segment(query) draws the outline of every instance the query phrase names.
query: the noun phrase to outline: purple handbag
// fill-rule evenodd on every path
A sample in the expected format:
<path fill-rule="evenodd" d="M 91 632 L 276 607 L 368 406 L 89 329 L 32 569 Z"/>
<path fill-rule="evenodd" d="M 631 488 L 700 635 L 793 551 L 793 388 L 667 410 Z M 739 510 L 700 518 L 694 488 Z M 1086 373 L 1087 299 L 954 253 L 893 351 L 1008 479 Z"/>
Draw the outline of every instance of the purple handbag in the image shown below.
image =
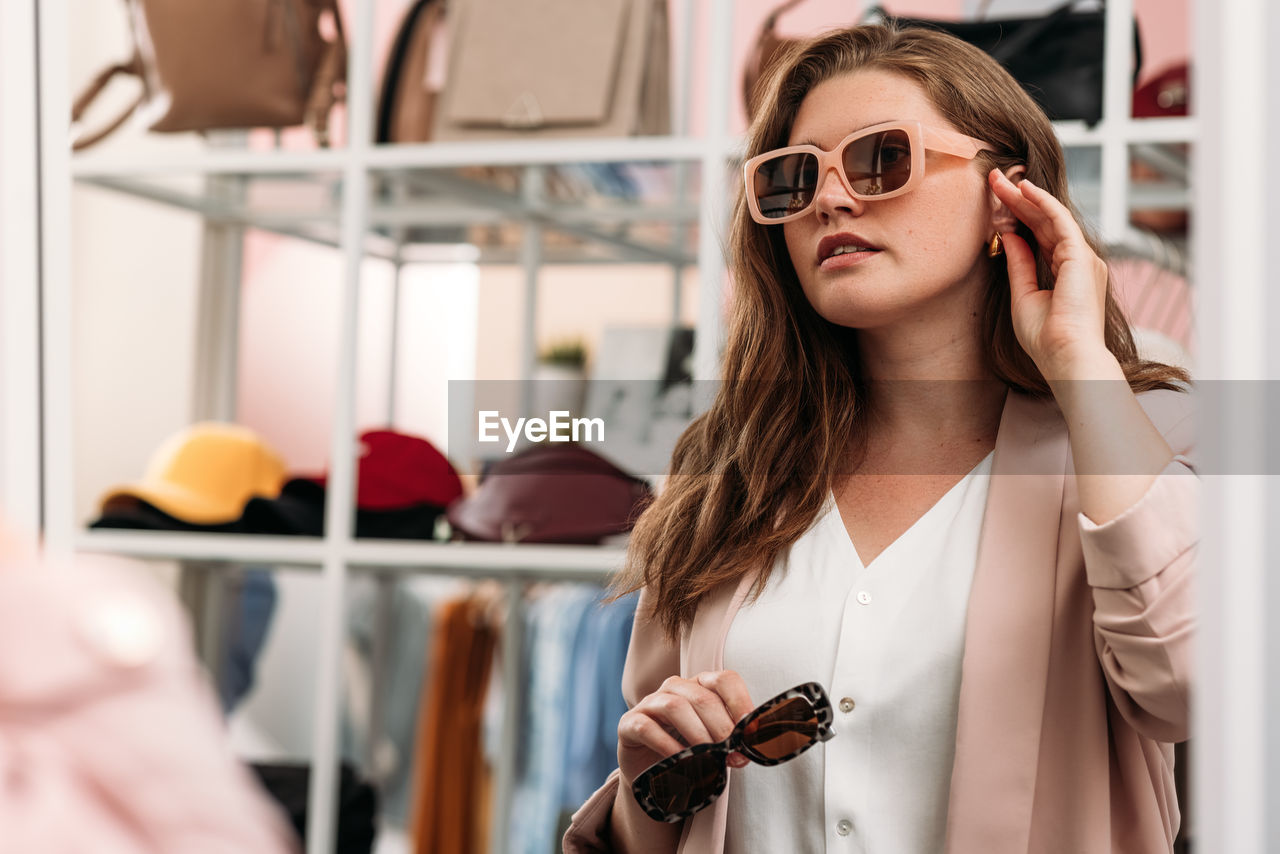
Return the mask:
<path fill-rule="evenodd" d="M 450 524 L 467 539 L 498 542 L 598 544 L 603 538 L 628 531 L 653 494 L 646 482 L 631 475 L 599 455 L 579 445 L 568 443 L 535 447 L 493 465 L 472 496 L 452 503 L 447 511 Z"/>

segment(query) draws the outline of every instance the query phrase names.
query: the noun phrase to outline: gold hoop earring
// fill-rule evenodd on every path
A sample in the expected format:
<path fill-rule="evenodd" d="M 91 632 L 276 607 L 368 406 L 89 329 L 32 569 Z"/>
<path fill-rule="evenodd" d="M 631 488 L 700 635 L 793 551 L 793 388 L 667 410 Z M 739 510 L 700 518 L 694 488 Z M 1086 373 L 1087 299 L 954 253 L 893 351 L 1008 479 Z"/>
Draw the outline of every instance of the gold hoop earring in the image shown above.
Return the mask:
<path fill-rule="evenodd" d="M 995 258 L 1004 253 L 1004 247 L 1001 235 L 997 232 L 990 240 L 987 253 L 989 258 Z"/>

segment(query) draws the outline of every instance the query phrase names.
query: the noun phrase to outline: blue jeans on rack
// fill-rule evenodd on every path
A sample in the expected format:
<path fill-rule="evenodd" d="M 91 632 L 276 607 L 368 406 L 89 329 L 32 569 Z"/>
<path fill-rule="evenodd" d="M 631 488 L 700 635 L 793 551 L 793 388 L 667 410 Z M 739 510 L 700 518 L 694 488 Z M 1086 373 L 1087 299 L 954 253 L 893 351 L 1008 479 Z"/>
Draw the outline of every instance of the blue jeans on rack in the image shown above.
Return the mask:
<path fill-rule="evenodd" d="M 265 568 L 250 568 L 232 583 L 224 608 L 224 631 L 217 689 L 224 715 L 229 715 L 253 688 L 257 661 L 264 645 L 277 602 L 277 590 L 271 571 Z"/>

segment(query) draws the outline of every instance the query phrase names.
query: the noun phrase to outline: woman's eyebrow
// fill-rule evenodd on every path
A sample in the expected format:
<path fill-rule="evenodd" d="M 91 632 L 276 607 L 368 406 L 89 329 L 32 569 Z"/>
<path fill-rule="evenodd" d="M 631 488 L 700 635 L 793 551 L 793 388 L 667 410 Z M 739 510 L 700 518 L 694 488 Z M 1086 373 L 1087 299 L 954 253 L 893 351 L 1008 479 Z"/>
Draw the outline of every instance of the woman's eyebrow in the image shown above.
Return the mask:
<path fill-rule="evenodd" d="M 877 121 L 870 122 L 849 131 L 840 138 L 842 140 L 853 134 L 871 127 L 889 123 L 894 120 L 886 119 Z M 809 145 L 826 150 L 823 146 L 809 137 L 802 139 L 790 145 Z"/>

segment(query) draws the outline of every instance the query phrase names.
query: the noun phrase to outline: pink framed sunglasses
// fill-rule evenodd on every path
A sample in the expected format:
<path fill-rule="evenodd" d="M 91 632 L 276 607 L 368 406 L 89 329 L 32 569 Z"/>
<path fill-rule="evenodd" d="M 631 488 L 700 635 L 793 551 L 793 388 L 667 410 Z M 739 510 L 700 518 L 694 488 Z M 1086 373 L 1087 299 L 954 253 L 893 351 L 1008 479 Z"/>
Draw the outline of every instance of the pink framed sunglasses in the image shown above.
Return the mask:
<path fill-rule="evenodd" d="M 753 221 L 767 225 L 786 222 L 806 214 L 812 207 L 823 177 L 834 167 L 848 193 L 854 198 L 867 201 L 882 200 L 906 194 L 924 178 L 925 150 L 931 150 L 971 160 L 982 150 L 995 150 L 987 143 L 952 130 L 927 126 L 917 121 L 896 121 L 871 126 L 850 134 L 830 151 L 808 144 L 785 147 L 752 157 L 743 165 L 748 204 Z"/>

